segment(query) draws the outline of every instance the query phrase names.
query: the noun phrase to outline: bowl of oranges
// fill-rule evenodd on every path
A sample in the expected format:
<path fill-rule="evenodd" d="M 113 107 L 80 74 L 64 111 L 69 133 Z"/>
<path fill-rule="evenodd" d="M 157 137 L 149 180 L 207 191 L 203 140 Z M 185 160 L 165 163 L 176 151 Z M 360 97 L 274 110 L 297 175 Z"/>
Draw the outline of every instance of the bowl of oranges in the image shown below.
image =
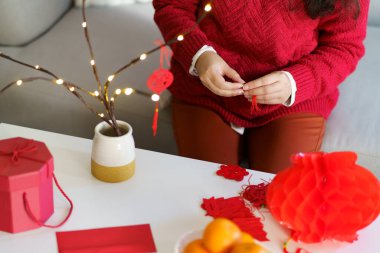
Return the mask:
<path fill-rule="evenodd" d="M 257 241 L 250 235 L 240 230 L 238 226 L 230 220 L 223 218 L 216 218 L 208 224 L 204 230 L 197 230 L 191 231 L 183 235 L 178 241 L 175 247 L 175 253 L 272 253 L 267 249 L 261 243 Z"/>

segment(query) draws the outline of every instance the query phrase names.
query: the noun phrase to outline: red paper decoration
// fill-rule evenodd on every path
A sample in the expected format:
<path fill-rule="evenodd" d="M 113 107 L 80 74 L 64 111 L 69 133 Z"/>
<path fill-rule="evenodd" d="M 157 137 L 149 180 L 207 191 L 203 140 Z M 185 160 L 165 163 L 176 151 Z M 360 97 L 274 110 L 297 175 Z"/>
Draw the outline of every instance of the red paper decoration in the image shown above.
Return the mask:
<path fill-rule="evenodd" d="M 380 212 L 380 182 L 370 171 L 356 164 L 357 156 L 354 152 L 337 152 L 333 153 L 302 153 L 292 156 L 292 166 L 276 175 L 268 187 L 267 196 L 267 205 L 274 218 L 292 231 L 291 236 L 293 240 L 308 243 L 315 243 L 330 239 L 351 242 L 357 239 L 357 231 L 365 227 L 375 220 Z"/>
<path fill-rule="evenodd" d="M 147 85 L 150 90 L 155 93 L 159 95 L 160 93 L 169 87 L 172 83 L 174 79 L 173 75 L 169 70 L 160 68 L 160 69 L 155 70 L 150 76 L 147 81 Z"/>
<path fill-rule="evenodd" d="M 222 176 L 227 179 L 229 179 L 237 181 L 242 181 L 245 176 L 249 174 L 246 169 L 239 167 L 241 166 L 233 165 L 221 165 L 219 170 L 216 173 L 217 175 Z"/>
<path fill-rule="evenodd" d="M 160 64 L 159 69 L 155 70 L 149 77 L 147 81 L 147 87 L 155 94 L 159 95 L 173 83 L 174 77 L 172 73 L 168 70 L 163 68 L 164 66 L 164 60 L 170 68 L 170 61 L 171 51 L 165 46 L 161 46 L 160 51 Z M 158 105 L 158 101 L 156 101 L 152 125 L 153 135 L 156 136 L 158 125 L 158 111 L 159 113 Z M 161 40 L 156 40 L 155 43 L 157 45 L 162 45 L 164 44 Z"/>
<path fill-rule="evenodd" d="M 263 224 L 260 219 L 254 216 L 249 208 L 245 204 L 244 200 L 239 197 L 226 198 L 215 198 L 213 197 L 209 199 L 203 199 L 203 202 L 201 206 L 206 212 L 206 215 L 215 218 L 221 217 L 229 219 L 233 221 L 243 231 L 253 236 L 256 240 L 263 241 L 268 241 L 267 234 L 264 230 Z"/>

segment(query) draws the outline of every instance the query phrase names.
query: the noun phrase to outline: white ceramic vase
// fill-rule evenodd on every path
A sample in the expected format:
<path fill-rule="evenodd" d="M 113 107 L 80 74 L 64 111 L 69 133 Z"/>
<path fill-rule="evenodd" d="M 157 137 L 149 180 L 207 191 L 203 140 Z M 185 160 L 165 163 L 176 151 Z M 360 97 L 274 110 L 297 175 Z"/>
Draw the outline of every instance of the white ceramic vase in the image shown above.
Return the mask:
<path fill-rule="evenodd" d="M 121 121 L 117 121 L 118 125 L 125 133 L 121 136 L 111 137 L 109 133 L 111 129 L 109 125 L 105 122 L 99 123 L 95 128 L 95 133 L 92 144 L 91 167 L 91 171 L 94 177 L 102 181 L 114 183 L 124 181 L 132 177 L 135 171 L 135 146 L 132 134 L 132 128 L 128 123 Z"/>

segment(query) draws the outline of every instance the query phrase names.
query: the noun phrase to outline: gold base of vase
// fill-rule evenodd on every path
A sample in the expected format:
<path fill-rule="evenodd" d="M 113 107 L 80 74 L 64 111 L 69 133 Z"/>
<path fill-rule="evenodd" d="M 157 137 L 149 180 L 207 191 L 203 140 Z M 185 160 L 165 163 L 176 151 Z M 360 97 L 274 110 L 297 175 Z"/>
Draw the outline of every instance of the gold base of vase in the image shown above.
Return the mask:
<path fill-rule="evenodd" d="M 121 182 L 127 180 L 133 176 L 135 171 L 135 160 L 134 160 L 130 163 L 126 165 L 118 167 L 109 167 L 101 165 L 92 160 L 91 161 L 91 171 L 93 176 L 102 181 L 112 183 Z"/>

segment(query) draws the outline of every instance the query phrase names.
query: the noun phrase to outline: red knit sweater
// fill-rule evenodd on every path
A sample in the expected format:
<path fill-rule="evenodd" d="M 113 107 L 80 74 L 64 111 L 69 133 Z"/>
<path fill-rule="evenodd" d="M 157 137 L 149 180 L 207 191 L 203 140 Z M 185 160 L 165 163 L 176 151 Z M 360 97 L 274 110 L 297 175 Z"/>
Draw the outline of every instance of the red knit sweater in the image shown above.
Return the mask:
<path fill-rule="evenodd" d="M 334 13 L 322 18 L 310 19 L 303 8 L 303 0 L 214 0 L 212 11 L 191 34 L 187 35 L 183 41 L 172 46 L 174 57 L 172 61 L 172 71 L 176 78 L 170 89 L 174 96 L 187 102 L 205 106 L 217 112 L 226 121 L 245 127 L 252 127 L 262 125 L 288 114 L 298 112 L 313 112 L 327 118 L 336 104 L 339 95 L 338 86 L 355 68 L 359 60 L 364 54 L 363 40 L 366 34 L 369 0 L 360 0 L 360 13 L 358 18 L 354 20 L 352 11 L 344 11 L 338 5 Z M 279 105 L 260 105 L 261 110 L 251 115 L 249 102 L 242 96 L 227 98 L 215 95 L 202 85 L 198 78 L 191 76 L 188 72 L 194 55 L 204 45 L 212 46 L 225 61 L 240 74 L 244 81 L 250 81 L 277 70 L 285 70 L 292 74 L 296 82 L 297 90 L 295 103 L 290 107 Z M 203 11 L 203 6 L 209 1 L 189 0 L 154 0 L 155 19 L 166 41 L 194 26 L 198 15 Z"/>

